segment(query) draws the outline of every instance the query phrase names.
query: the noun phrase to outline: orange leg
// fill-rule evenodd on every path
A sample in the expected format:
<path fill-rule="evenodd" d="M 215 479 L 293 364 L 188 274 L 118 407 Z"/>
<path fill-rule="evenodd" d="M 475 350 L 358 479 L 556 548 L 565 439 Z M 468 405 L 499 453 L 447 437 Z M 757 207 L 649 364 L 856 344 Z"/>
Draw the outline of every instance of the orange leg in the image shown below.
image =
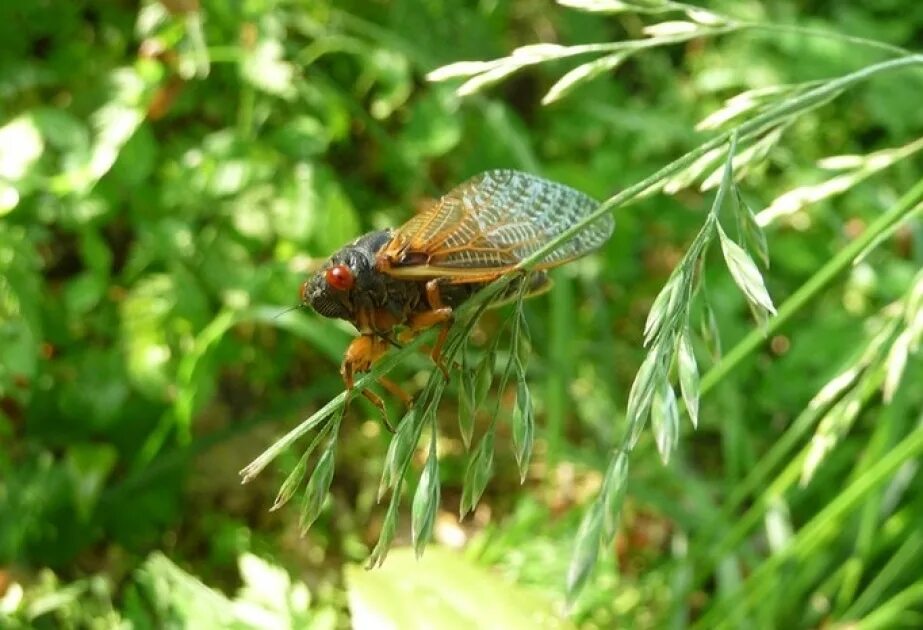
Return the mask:
<path fill-rule="evenodd" d="M 408 322 L 409 329 L 400 335 L 400 339 L 405 342 L 414 337 L 418 332 L 441 324 L 441 328 L 436 341 L 430 352 L 431 357 L 447 379 L 449 376 L 446 368 L 442 361 L 442 350 L 448 335 L 452 321 L 452 309 L 448 307 L 443 307 L 418 313 L 411 316 Z"/>
<path fill-rule="evenodd" d="M 365 372 L 369 370 L 374 362 L 386 353 L 389 347 L 388 342 L 374 335 L 362 335 L 351 342 L 345 354 L 341 368 L 341 375 L 348 390 L 352 390 L 354 383 L 354 375 L 359 372 Z M 380 411 L 389 430 L 393 432 L 393 428 L 388 420 L 383 400 L 377 394 L 365 388 L 361 393 L 368 400 Z M 390 387 L 386 386 L 391 391 Z"/>
<path fill-rule="evenodd" d="M 386 353 L 389 347 L 388 342 L 374 335 L 362 335 L 352 341 L 346 351 L 341 367 L 341 374 L 348 390 L 353 388 L 354 380 L 354 374 L 358 372 L 365 372 L 369 370 L 374 362 Z"/>
<path fill-rule="evenodd" d="M 429 280 L 426 284 L 426 293 L 427 301 L 431 309 L 436 310 L 444 308 L 445 306 L 442 300 L 440 290 L 440 278 Z"/>
<path fill-rule="evenodd" d="M 409 408 L 413 402 L 412 396 L 403 390 L 397 383 L 386 377 L 382 376 L 378 380 L 379 383 L 393 395 L 404 403 Z"/>

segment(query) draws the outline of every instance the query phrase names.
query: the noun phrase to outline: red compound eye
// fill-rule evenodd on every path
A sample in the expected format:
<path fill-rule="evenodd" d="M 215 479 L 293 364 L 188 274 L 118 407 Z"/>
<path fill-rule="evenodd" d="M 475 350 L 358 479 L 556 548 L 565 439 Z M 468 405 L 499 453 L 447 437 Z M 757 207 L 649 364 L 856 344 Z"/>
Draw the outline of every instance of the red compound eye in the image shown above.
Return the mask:
<path fill-rule="evenodd" d="M 335 289 L 343 291 L 349 290 L 353 285 L 354 281 L 354 277 L 348 266 L 342 264 L 331 267 L 325 272 L 325 278 L 328 285 Z"/>

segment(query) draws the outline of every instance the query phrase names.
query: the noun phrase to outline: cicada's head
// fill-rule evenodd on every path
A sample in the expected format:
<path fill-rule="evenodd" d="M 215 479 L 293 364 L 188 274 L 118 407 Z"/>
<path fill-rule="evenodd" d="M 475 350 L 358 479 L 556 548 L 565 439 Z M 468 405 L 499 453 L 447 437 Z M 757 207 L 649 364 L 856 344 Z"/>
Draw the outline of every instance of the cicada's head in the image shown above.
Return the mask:
<path fill-rule="evenodd" d="M 301 286 L 301 300 L 304 305 L 309 306 L 322 316 L 347 320 L 355 324 L 359 310 L 377 302 L 382 298 L 377 294 L 381 285 L 380 274 L 375 267 L 376 253 L 390 238 L 391 230 L 382 230 L 366 234 L 338 251 Z"/>

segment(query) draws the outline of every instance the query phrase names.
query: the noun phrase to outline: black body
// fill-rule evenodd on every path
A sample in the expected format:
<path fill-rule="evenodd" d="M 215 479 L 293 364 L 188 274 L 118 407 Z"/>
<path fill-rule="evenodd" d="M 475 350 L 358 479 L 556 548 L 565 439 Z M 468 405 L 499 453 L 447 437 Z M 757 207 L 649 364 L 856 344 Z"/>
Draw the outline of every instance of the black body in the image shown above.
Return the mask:
<path fill-rule="evenodd" d="M 406 280 L 393 277 L 376 269 L 376 255 L 392 238 L 394 231 L 387 229 L 367 233 L 335 253 L 320 270 L 314 273 L 304 287 L 302 298 L 303 303 L 310 306 L 322 316 L 350 321 L 360 329 L 359 312 L 377 312 L 384 311 L 392 315 L 398 324 L 404 324 L 413 313 L 431 310 L 426 297 L 426 280 Z M 482 287 L 484 283 L 446 284 L 440 287 L 440 295 L 444 306 L 456 308 Z M 355 282 L 349 290 L 339 290 L 330 286 L 326 279 L 326 271 L 332 267 L 341 264 L 350 268 Z M 386 333 L 390 330 L 359 330 L 364 333 L 372 332 Z"/>

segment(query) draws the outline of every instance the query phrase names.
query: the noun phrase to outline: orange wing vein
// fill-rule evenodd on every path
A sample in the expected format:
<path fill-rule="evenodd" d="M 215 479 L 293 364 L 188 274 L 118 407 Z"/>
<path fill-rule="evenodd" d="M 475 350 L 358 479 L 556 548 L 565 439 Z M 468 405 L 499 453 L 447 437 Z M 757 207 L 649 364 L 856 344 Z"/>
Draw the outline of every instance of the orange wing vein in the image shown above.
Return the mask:
<path fill-rule="evenodd" d="M 469 179 L 447 193 L 432 207 L 416 216 L 395 231 L 394 237 L 379 253 L 379 263 L 383 270 L 395 277 L 416 278 L 452 277 L 456 282 L 476 281 L 508 270 L 534 253 L 548 242 L 593 212 L 599 205 L 594 199 L 570 187 L 522 172 L 510 170 L 493 170 Z M 554 267 L 592 252 L 605 243 L 614 231 L 614 220 L 610 213 L 593 222 L 546 256 L 536 266 L 537 270 Z"/>

